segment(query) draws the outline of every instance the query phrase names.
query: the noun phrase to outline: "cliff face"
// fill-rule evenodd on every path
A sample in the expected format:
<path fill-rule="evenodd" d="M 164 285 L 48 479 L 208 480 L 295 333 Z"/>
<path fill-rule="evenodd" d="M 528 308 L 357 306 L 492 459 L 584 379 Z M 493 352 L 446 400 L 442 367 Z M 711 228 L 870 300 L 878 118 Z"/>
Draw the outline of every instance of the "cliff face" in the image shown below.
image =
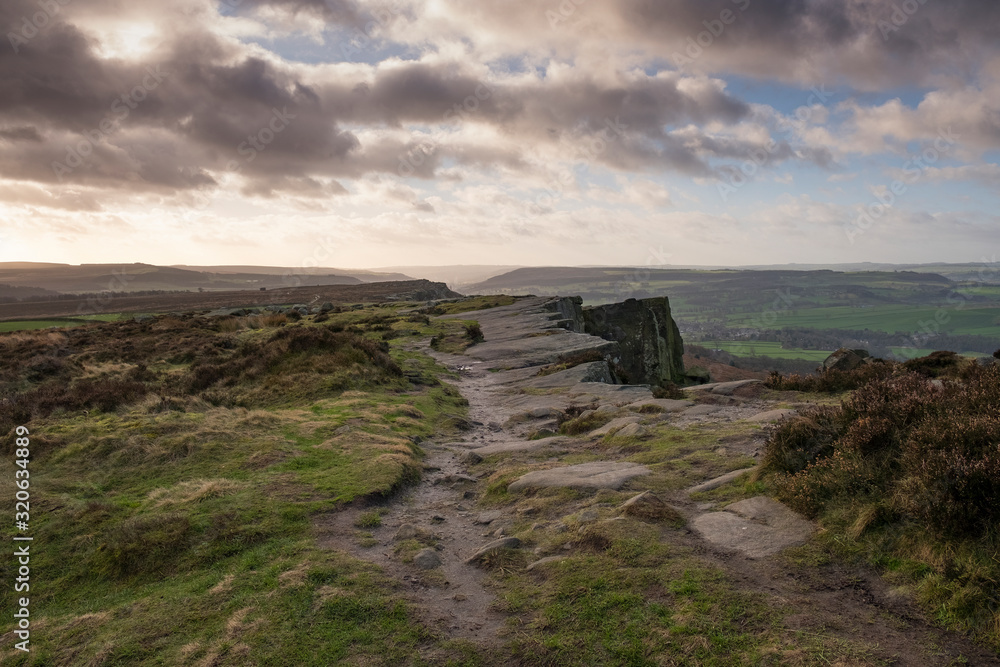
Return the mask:
<path fill-rule="evenodd" d="M 629 299 L 621 303 L 583 308 L 581 297 L 569 297 L 551 301 L 550 309 L 559 315 L 559 324 L 569 330 L 601 337 L 617 344 L 616 354 L 609 360 L 625 374 L 618 381 L 634 384 L 646 384 L 657 386 L 667 382 L 682 384 L 685 380 L 683 361 L 683 343 L 678 329 L 672 318 L 668 298 L 660 297 L 639 300 Z"/>

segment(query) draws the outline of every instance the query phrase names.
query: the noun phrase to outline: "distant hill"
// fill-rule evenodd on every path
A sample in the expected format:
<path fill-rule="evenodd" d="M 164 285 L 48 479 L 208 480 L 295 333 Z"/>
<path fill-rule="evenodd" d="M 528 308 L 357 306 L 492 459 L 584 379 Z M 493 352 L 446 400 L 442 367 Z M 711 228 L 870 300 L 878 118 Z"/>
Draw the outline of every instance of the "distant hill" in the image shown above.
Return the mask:
<path fill-rule="evenodd" d="M 515 269 L 522 268 L 517 265 L 443 265 L 441 266 L 408 266 L 382 267 L 372 270 L 377 271 L 400 272 L 417 278 L 446 283 L 453 289 L 479 283 L 495 276 L 509 272 Z"/>
<path fill-rule="evenodd" d="M 423 276 L 414 276 L 401 272 L 386 270 L 345 269 L 330 267 L 318 267 L 304 268 L 246 265 L 223 265 L 213 266 L 171 265 L 171 267 L 190 270 L 223 274 L 243 273 L 248 274 L 283 275 L 289 274 L 297 276 L 333 275 L 355 278 L 362 282 L 377 282 L 406 281 L 423 278 Z"/>
<path fill-rule="evenodd" d="M 263 288 L 270 289 L 299 285 L 347 285 L 386 280 L 379 278 L 367 281 L 349 275 L 311 273 L 271 267 L 269 271 L 243 271 L 241 267 L 226 267 L 182 268 L 141 264 L 37 264 L 21 262 L 0 263 L 0 283 L 18 287 L 29 287 L 69 294 L 100 292 L 187 291 L 213 291 Z M 293 275 L 298 282 L 289 282 L 285 275 Z"/>

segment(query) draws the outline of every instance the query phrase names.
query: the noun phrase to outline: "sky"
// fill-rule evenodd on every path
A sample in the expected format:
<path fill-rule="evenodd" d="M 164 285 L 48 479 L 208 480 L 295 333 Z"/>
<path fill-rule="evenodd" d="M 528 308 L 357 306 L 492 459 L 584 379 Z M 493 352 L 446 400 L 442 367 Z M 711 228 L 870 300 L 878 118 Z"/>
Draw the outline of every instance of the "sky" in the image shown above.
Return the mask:
<path fill-rule="evenodd" d="M 468 264 L 668 266 L 672 264 L 751 265 L 778 263 L 996 261 L 1000 237 L 1000 3 L 992 0 L 318 0 L 3 0 L 0 17 L 0 261 L 99 262 L 353 267 Z"/>

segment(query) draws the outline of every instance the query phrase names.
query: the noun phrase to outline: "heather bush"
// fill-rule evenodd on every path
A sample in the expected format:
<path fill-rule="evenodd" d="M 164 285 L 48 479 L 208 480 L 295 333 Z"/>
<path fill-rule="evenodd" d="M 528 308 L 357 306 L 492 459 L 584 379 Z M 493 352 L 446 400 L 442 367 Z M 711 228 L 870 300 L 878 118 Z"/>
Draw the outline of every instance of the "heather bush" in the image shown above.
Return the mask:
<path fill-rule="evenodd" d="M 762 470 L 792 474 L 797 473 L 819 459 L 829 456 L 833 452 L 835 440 L 843 434 L 845 427 L 842 410 L 831 407 L 814 407 L 799 415 L 786 421 L 772 434 L 762 461 Z"/>
<path fill-rule="evenodd" d="M 907 369 L 929 377 L 938 377 L 944 375 L 953 375 L 961 366 L 962 358 L 953 351 L 935 351 L 929 355 L 922 357 L 911 359 L 902 364 Z"/>
<path fill-rule="evenodd" d="M 769 437 L 762 470 L 777 473 L 778 496 L 799 511 L 815 517 L 830 503 L 863 507 L 873 502 L 884 503 L 888 513 L 924 526 L 927 530 L 956 537 L 978 538 L 990 531 L 1000 520 L 1000 389 L 1000 368 L 969 365 L 956 380 L 935 381 L 920 371 L 904 367 L 892 377 L 875 378 L 856 390 L 839 408 L 819 408 L 780 425 Z"/>
<path fill-rule="evenodd" d="M 844 371 L 833 369 L 825 371 L 818 375 L 810 375 L 804 376 L 797 374 L 786 376 L 773 370 L 763 384 L 770 389 L 812 392 L 837 393 L 856 389 L 873 380 L 891 376 L 895 371 L 897 365 L 893 362 L 882 360 L 875 360 L 870 363 L 866 363 L 851 371 Z"/>

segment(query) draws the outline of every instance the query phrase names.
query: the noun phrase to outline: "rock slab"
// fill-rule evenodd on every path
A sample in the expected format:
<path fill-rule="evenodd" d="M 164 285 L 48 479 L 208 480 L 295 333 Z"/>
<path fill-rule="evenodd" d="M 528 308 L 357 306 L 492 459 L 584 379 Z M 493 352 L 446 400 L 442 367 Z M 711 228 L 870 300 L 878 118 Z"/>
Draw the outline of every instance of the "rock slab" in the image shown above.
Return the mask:
<path fill-rule="evenodd" d="M 776 501 L 762 495 L 732 504 L 724 511 L 710 512 L 697 516 L 691 523 L 692 528 L 704 539 L 723 548 L 738 551 L 750 558 L 761 558 L 773 555 L 789 547 L 804 543 L 814 531 L 814 525 Z"/>
<path fill-rule="evenodd" d="M 546 488 L 557 487 L 581 490 L 595 490 L 605 488 L 616 490 L 633 478 L 651 473 L 649 469 L 642 465 L 626 462 L 593 462 L 531 472 L 526 474 L 508 486 L 508 490 L 513 492 L 531 488 Z"/>

